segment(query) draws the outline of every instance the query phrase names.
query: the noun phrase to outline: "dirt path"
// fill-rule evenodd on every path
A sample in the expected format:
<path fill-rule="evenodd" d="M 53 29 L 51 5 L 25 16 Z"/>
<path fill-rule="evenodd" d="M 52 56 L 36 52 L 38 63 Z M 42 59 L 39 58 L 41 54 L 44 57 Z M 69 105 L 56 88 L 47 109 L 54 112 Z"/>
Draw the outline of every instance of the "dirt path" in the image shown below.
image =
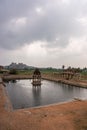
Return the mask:
<path fill-rule="evenodd" d="M 6 107 L 7 99 L 6 95 L 5 97 L 5 92 L 3 88 L 3 85 L 0 84 L 0 130 L 87 130 L 87 101 L 74 101 L 72 102 L 59 105 L 50 106 L 46 107 L 39 108 L 27 109 L 23 109 L 11 111 L 10 109 Z"/>

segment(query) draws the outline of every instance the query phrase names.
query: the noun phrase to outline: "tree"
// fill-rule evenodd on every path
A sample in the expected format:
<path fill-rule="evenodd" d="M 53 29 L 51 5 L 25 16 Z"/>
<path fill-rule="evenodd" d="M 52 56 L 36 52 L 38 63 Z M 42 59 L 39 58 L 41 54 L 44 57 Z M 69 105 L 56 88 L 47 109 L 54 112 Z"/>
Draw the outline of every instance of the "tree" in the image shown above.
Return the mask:
<path fill-rule="evenodd" d="M 17 70 L 15 69 L 11 69 L 9 73 L 12 74 L 17 74 Z"/>
<path fill-rule="evenodd" d="M 63 64 L 62 66 L 62 70 L 64 70 L 65 66 Z"/>

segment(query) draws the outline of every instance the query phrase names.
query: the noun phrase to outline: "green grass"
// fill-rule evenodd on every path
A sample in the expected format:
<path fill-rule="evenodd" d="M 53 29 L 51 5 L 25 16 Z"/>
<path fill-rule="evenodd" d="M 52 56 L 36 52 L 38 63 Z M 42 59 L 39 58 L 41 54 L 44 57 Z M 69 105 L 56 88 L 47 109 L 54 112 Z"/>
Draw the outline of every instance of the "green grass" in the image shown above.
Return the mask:
<path fill-rule="evenodd" d="M 17 72 L 20 76 L 22 74 L 29 75 L 27 74 L 32 74 L 34 70 L 17 70 Z"/>
<path fill-rule="evenodd" d="M 34 69 L 29 69 L 31 70 L 17 70 L 17 74 L 19 75 L 24 74 L 26 75 L 31 74 L 34 72 Z M 43 73 L 47 74 L 51 74 L 55 72 L 59 72 L 59 70 L 55 69 L 40 69 L 40 72 Z"/>

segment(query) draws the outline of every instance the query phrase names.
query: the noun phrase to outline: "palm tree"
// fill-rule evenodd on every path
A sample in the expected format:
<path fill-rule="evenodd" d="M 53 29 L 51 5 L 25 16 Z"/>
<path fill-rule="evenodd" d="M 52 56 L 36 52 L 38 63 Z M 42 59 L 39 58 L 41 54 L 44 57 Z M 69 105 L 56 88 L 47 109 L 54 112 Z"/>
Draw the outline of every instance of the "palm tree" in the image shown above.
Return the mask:
<path fill-rule="evenodd" d="M 62 67 L 63 72 L 65 67 L 63 64 Z"/>

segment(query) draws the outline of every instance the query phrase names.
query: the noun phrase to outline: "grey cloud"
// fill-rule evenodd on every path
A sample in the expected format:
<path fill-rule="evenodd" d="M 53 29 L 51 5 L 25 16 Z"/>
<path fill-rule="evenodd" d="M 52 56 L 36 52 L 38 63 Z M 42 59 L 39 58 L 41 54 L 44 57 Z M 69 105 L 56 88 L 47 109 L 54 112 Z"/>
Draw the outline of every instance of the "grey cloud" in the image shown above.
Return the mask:
<path fill-rule="evenodd" d="M 4 0 L 2 1 L 0 1 L 0 13 L 1 19 L 0 20 L 2 20 L 4 22 L 12 18 L 21 16 L 26 15 L 27 12 L 30 7 L 31 10 L 34 4 L 34 1 L 32 0 L 27 1 L 29 0 L 14 0 L 16 1 L 12 0 L 7 0 L 9 1 Z"/>
<path fill-rule="evenodd" d="M 14 0 L 8 0 L 8 2 L 4 0 L 2 1 L 0 1 L 0 46 L 4 48 L 11 49 L 13 49 L 21 46 L 25 44 L 26 43 L 31 43 L 34 41 L 40 40 L 41 41 L 47 41 L 48 43 L 47 47 L 52 47 L 57 46 L 64 47 L 68 45 L 70 37 L 79 37 L 83 35 L 84 35 L 85 27 L 84 27 L 75 19 L 79 16 L 86 16 L 87 14 L 87 10 L 86 8 L 87 4 L 86 0 L 81 1 L 77 0 L 73 2 L 73 1 L 70 0 L 69 4 L 68 5 L 61 2 L 60 2 L 57 4 L 56 5 L 57 1 L 54 2 L 54 4 L 52 4 L 52 1 L 47 1 L 45 0 L 41 2 L 40 0 L 19 0 L 12 1 Z M 21 30 L 17 31 L 16 32 L 14 27 L 13 26 L 12 31 L 9 27 L 9 23 L 12 19 L 19 18 L 21 17 L 27 17 L 27 22 L 25 26 Z M 35 11 L 36 6 L 37 7 L 42 7 L 44 14 L 42 15 L 37 14 Z M 55 43 L 56 38 L 60 39 Z M 84 13 L 85 11 L 85 15 Z"/>

